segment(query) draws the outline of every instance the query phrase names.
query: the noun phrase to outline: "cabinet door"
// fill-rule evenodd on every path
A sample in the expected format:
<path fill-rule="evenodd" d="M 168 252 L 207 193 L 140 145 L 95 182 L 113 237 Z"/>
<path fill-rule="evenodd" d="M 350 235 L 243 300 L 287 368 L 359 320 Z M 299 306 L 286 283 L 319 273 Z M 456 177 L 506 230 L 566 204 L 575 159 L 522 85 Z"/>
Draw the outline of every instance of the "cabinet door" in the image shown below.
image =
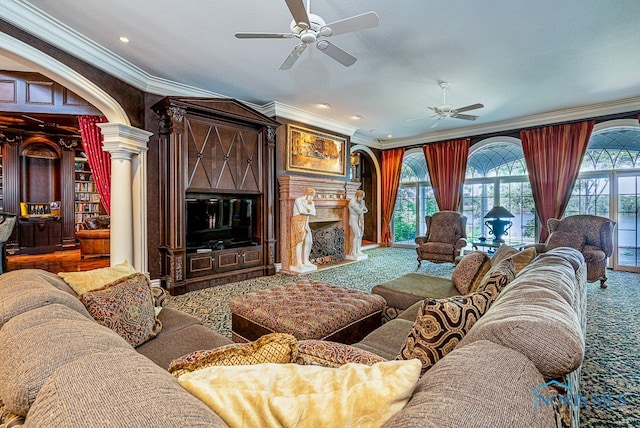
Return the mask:
<path fill-rule="evenodd" d="M 262 265 L 262 246 L 255 246 L 253 247 L 246 247 L 241 250 L 242 264 L 243 267 L 249 267 L 258 266 Z"/>
<path fill-rule="evenodd" d="M 187 143 L 188 160 L 187 165 L 187 188 L 191 190 L 205 191 L 210 190 L 225 190 L 262 191 L 260 133 L 254 129 L 228 126 L 187 115 L 183 138 Z"/>
<path fill-rule="evenodd" d="M 216 267 L 216 272 L 224 272 L 239 269 L 241 266 L 240 252 L 236 249 L 231 249 L 227 250 L 222 250 L 214 251 Z"/>
<path fill-rule="evenodd" d="M 190 278 L 199 277 L 203 276 L 210 275 L 214 272 L 214 261 L 213 252 L 206 252 L 208 253 L 203 253 L 187 254 L 187 277 Z"/>

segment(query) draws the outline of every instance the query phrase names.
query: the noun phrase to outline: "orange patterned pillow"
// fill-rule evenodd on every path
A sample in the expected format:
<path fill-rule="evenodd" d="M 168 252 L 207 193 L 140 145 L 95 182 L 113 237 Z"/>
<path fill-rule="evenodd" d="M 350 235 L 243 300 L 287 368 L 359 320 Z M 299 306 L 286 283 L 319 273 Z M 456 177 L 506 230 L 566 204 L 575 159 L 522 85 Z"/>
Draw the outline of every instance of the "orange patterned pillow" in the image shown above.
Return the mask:
<path fill-rule="evenodd" d="M 167 370 L 176 377 L 205 367 L 216 366 L 226 366 L 249 365 L 267 363 L 288 363 L 296 361 L 298 349 L 297 339 L 293 335 L 282 333 L 269 333 L 252 342 L 239 344 L 231 344 L 210 350 L 200 350 L 173 360 Z"/>
<path fill-rule="evenodd" d="M 455 348 L 458 343 L 482 315 L 487 311 L 494 299 L 493 292 L 477 292 L 464 296 L 456 296 L 444 299 L 426 299 L 423 303 L 413 326 L 397 359 L 409 360 L 416 358 L 422 360 L 422 375 L 439 360 Z"/>

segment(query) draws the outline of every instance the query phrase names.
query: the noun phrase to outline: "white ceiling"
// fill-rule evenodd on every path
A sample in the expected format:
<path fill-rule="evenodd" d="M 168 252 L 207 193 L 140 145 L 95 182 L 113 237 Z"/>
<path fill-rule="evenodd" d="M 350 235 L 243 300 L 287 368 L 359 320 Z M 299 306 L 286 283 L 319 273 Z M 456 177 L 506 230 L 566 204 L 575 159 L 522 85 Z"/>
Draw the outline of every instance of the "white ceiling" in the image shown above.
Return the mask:
<path fill-rule="evenodd" d="M 284 0 L 81 0 L 3 0 L 2 18 L 146 91 L 158 93 L 209 93 L 236 98 L 259 106 L 278 105 L 283 116 L 301 113 L 328 119 L 336 128 L 353 130 L 354 141 L 371 142 L 386 147 L 478 134 L 592 116 L 640 110 L 640 0 L 500 0 L 484 1 L 418 0 L 388 1 L 311 0 L 311 12 L 331 22 L 373 10 L 381 17 L 379 27 L 329 38 L 332 42 L 359 59 L 352 67 L 345 67 L 313 47 L 308 48 L 290 71 L 277 69 L 298 40 L 292 39 L 241 40 L 234 37 L 235 32 L 287 32 L 292 18 Z M 434 129 L 428 106 L 442 105 L 441 81 L 449 82 L 447 102 L 457 107 L 480 102 L 486 107 L 469 113 L 481 115 L 475 122 L 446 118 Z M 124 45 L 118 39 L 123 34 L 131 41 Z M 320 109 L 319 103 L 330 103 L 331 109 Z"/>

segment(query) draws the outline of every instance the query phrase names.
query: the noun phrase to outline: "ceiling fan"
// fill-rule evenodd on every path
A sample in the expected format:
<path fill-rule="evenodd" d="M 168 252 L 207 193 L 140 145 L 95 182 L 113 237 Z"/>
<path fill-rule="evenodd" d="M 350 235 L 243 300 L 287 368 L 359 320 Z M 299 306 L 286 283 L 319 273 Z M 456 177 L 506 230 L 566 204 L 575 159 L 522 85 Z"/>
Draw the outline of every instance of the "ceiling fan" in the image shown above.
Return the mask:
<path fill-rule="evenodd" d="M 277 38 L 298 38 L 301 42 L 295 46 L 278 69 L 283 70 L 290 69 L 309 45 L 314 44 L 322 52 L 347 67 L 352 65 L 356 62 L 357 58 L 325 39 L 333 36 L 375 27 L 379 25 L 379 17 L 375 12 L 371 11 L 327 24 L 321 17 L 308 12 L 310 8 L 310 0 L 307 0 L 306 9 L 302 0 L 285 0 L 288 7 L 293 17 L 290 27 L 290 33 L 254 33 L 240 32 L 235 34 L 235 38 L 244 39 Z"/>
<path fill-rule="evenodd" d="M 461 114 L 461 113 L 477 109 L 483 108 L 484 104 L 478 103 L 459 108 L 455 108 L 450 104 L 446 104 L 446 89 L 448 86 L 448 82 L 440 82 L 439 85 L 443 91 L 443 104 L 439 106 L 427 107 L 435 113 L 431 117 L 438 117 L 431 128 L 436 128 L 442 119 L 450 117 L 451 118 L 475 121 L 479 116 L 467 114 Z"/>

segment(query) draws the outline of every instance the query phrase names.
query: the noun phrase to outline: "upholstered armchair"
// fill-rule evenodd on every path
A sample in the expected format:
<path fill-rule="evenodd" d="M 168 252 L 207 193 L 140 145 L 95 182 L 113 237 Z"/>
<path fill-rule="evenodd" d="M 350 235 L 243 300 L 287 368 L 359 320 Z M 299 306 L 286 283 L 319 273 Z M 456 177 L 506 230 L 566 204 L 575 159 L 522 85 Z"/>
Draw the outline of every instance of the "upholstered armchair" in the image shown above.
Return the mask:
<path fill-rule="evenodd" d="M 456 257 L 460 255 L 462 249 L 467 245 L 466 236 L 466 224 L 467 218 L 456 211 L 441 211 L 425 217 L 426 225 L 426 236 L 423 236 L 415 238 L 418 266 L 420 266 L 422 260 L 426 260 L 436 263 L 454 262 Z"/>
<path fill-rule="evenodd" d="M 608 218 L 590 215 L 575 215 L 560 219 L 550 218 L 547 223 L 550 234 L 545 244 L 540 243 L 535 245 L 538 253 L 544 252 L 557 247 L 571 247 L 580 250 L 585 258 L 587 269 L 587 282 L 594 282 L 599 280 L 601 288 L 606 288 L 606 273 L 607 261 L 613 252 L 613 234 L 616 223 Z"/>
<path fill-rule="evenodd" d="M 91 255 L 100 256 L 110 255 L 110 216 L 102 215 L 104 216 L 96 216 L 85 219 L 81 230 L 76 231 L 76 237 L 80 244 L 81 258 Z"/>

